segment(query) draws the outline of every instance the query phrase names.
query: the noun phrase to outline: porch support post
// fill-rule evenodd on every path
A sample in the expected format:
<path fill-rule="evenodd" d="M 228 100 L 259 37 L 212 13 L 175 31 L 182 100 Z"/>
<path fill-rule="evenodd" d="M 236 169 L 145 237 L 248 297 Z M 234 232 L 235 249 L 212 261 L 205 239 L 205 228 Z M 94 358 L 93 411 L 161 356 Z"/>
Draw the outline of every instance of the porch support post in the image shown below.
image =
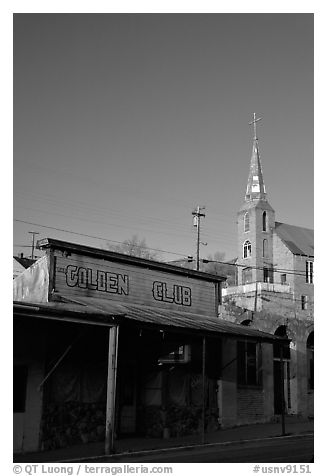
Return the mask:
<path fill-rule="evenodd" d="M 116 380 L 117 370 L 118 341 L 119 326 L 114 326 L 109 328 L 108 362 L 107 391 L 106 411 L 105 434 L 105 454 L 108 455 L 113 453 L 114 447 L 115 413 Z"/>
<path fill-rule="evenodd" d="M 202 444 L 206 443 L 205 442 L 205 408 L 206 398 L 205 377 L 206 357 L 206 338 L 207 337 L 203 336 L 202 341 L 202 429 L 201 434 Z"/>

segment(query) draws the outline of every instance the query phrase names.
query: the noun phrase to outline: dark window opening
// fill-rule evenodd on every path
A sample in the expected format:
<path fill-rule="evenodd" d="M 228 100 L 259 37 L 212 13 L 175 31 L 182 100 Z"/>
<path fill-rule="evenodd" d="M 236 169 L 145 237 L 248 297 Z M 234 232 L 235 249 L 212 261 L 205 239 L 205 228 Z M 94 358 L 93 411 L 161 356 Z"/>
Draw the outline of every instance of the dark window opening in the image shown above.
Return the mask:
<path fill-rule="evenodd" d="M 286 284 L 287 275 L 285 274 L 281 274 L 281 284 Z"/>
<path fill-rule="evenodd" d="M 263 231 L 267 231 L 267 218 L 266 211 L 264 211 L 262 217 L 262 229 Z"/>
<path fill-rule="evenodd" d="M 290 358 L 290 346 L 288 342 L 283 343 L 277 342 L 276 341 L 273 345 L 273 355 L 275 359 L 280 359 L 281 355 L 281 349 L 282 351 L 282 358 L 285 359 L 289 360 Z M 286 326 L 280 326 L 275 332 L 276 336 L 288 338 Z"/>
<path fill-rule="evenodd" d="M 265 267 L 263 270 L 263 279 L 265 283 L 268 282 L 269 282 L 269 272 L 268 268 Z"/>
<path fill-rule="evenodd" d="M 258 385 L 258 361 L 257 344 L 250 342 L 243 342 L 241 341 L 237 343 L 237 364 L 238 384 L 243 385 Z"/>
<path fill-rule="evenodd" d="M 314 387 L 314 332 L 311 332 L 307 340 L 307 359 L 308 379 L 308 389 L 313 391 Z"/>
<path fill-rule="evenodd" d="M 252 324 L 252 320 L 248 319 L 244 320 L 240 323 L 242 324 L 240 325 L 249 326 Z"/>
<path fill-rule="evenodd" d="M 14 365 L 13 372 L 13 409 L 14 413 L 25 413 L 26 399 L 27 377 L 27 366 L 21 365 Z"/>
<path fill-rule="evenodd" d="M 264 267 L 263 270 L 263 281 L 266 283 L 273 283 L 273 270 L 272 268 Z"/>
<path fill-rule="evenodd" d="M 308 308 L 308 296 L 304 295 L 302 295 L 301 298 L 301 309 L 303 310 L 307 310 Z"/>

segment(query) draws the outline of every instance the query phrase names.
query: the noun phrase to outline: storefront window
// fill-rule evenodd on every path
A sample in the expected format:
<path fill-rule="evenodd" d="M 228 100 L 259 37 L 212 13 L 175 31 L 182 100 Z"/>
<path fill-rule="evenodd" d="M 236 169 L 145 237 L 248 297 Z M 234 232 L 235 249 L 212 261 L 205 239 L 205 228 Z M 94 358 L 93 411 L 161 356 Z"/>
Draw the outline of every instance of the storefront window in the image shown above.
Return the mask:
<path fill-rule="evenodd" d="M 257 344 L 250 342 L 238 342 L 237 347 L 237 362 L 238 380 L 238 384 L 243 385 L 258 385 L 258 354 Z"/>

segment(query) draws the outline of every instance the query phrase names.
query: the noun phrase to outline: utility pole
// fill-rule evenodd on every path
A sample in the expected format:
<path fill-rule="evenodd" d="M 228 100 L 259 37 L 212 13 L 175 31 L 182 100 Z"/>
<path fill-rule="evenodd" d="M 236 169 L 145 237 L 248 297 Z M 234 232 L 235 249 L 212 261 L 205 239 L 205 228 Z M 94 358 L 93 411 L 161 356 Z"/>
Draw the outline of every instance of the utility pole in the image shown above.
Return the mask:
<path fill-rule="evenodd" d="M 199 270 L 200 258 L 200 223 L 201 217 L 205 217 L 205 214 L 200 211 L 205 210 L 205 207 L 203 207 L 197 206 L 197 207 L 192 213 L 193 217 L 194 215 L 193 224 L 196 228 L 197 226 L 197 247 L 196 266 L 196 270 Z"/>
<path fill-rule="evenodd" d="M 35 235 L 39 234 L 39 232 L 31 231 L 27 232 L 33 235 L 32 240 L 32 254 L 31 258 L 34 259 L 34 255 L 35 241 Z"/>

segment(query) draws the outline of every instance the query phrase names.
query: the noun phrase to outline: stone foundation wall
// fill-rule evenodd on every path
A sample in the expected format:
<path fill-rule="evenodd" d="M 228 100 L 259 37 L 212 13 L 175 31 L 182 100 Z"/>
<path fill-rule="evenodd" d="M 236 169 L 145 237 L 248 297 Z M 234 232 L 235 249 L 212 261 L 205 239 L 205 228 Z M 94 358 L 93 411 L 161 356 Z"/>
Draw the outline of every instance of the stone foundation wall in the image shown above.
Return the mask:
<path fill-rule="evenodd" d="M 75 444 L 86 443 L 104 440 L 105 434 L 105 403 L 89 403 L 67 402 L 59 404 L 51 403 L 47 404 L 44 410 L 42 424 L 42 450 L 48 450 L 70 446 Z"/>
<path fill-rule="evenodd" d="M 172 437 L 196 434 L 201 431 L 202 423 L 202 407 L 196 406 L 180 406 L 170 405 L 164 411 L 161 407 L 153 406 L 143 407 L 139 414 L 139 419 L 142 423 L 144 436 L 162 438 L 166 434 Z M 205 417 L 205 430 L 211 432 L 219 429 L 218 414 L 218 409 L 207 409 Z"/>

